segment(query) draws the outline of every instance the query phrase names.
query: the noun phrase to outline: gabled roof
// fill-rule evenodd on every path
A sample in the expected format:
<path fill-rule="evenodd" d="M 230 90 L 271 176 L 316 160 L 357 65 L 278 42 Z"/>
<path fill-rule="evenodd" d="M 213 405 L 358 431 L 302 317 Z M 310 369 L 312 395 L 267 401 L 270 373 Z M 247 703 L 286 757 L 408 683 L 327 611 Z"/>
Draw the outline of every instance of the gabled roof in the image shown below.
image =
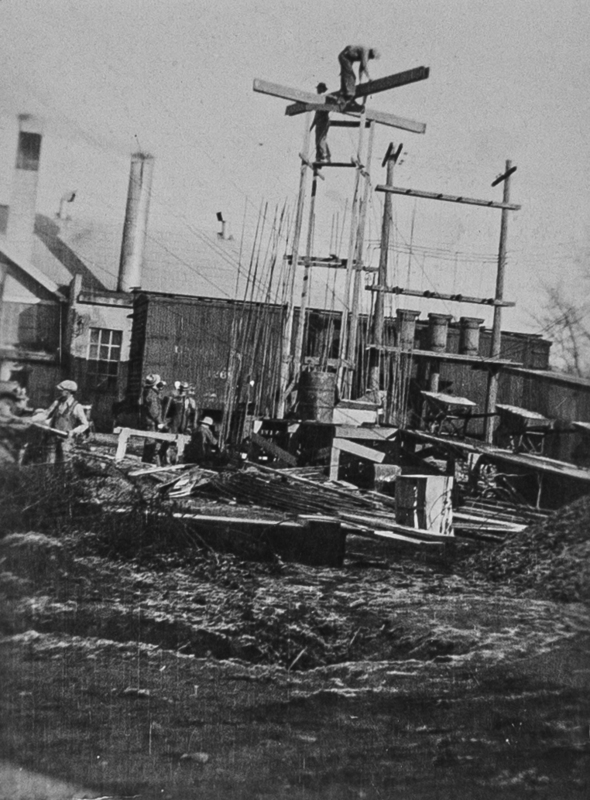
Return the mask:
<path fill-rule="evenodd" d="M 196 229 L 187 232 L 171 230 L 148 232 L 145 250 L 141 290 L 218 298 L 236 297 L 236 285 L 240 256 L 238 243 L 231 239 L 223 240 L 214 233 L 207 233 Z M 42 215 L 37 215 L 33 257 L 40 270 L 57 285 L 68 286 L 75 275 L 81 275 L 84 289 L 90 291 L 116 291 L 123 226 L 117 223 L 71 220 L 60 223 Z M 245 276 L 241 290 L 243 295 L 245 284 Z"/>
<path fill-rule="evenodd" d="M 4 236 L 0 236 L 0 253 L 7 259 L 50 293 L 56 296 L 58 300 L 66 302 L 66 298 L 57 283 L 50 278 L 41 270 L 36 267 L 27 259 L 22 256 L 14 245 L 7 241 Z"/>

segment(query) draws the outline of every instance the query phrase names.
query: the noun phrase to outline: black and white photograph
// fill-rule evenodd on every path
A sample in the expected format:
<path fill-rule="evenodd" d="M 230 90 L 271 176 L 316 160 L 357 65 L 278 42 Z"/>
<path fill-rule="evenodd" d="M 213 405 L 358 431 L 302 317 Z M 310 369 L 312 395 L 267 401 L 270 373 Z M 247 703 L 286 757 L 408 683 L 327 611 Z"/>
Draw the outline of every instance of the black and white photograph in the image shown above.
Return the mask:
<path fill-rule="evenodd" d="M 590 791 L 590 6 L 578 0 L 0 0 L 0 800 L 587 800 Z"/>

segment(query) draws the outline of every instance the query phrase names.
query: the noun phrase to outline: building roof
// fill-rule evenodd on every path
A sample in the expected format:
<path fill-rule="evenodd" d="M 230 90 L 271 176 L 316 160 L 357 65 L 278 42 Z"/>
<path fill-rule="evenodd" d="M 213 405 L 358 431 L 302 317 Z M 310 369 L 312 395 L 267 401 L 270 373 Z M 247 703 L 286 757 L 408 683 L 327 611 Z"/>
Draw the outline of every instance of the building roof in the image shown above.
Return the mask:
<path fill-rule="evenodd" d="M 217 297 L 235 297 L 239 258 L 239 250 L 234 240 L 221 240 L 216 234 L 197 231 L 192 236 L 175 231 L 160 231 L 155 235 L 147 235 L 141 288 L 145 290 Z M 84 290 L 97 291 L 116 291 L 123 224 L 74 220 L 58 221 L 37 214 L 33 257 L 40 270 L 59 286 L 67 286 L 75 275 L 81 275 Z"/>
<path fill-rule="evenodd" d="M 536 378 L 561 382 L 569 385 L 575 388 L 586 389 L 590 389 L 590 379 L 574 375 L 553 370 L 542 370 L 525 368 L 517 366 L 506 367 L 506 371 L 516 374 L 520 374 L 526 376 L 532 376 Z"/>
<path fill-rule="evenodd" d="M 65 301 L 66 297 L 62 293 L 58 284 L 48 277 L 46 273 L 35 266 L 27 259 L 20 254 L 13 244 L 7 241 L 4 236 L 0 236 L 0 253 L 13 264 L 25 273 L 37 283 L 42 286 L 49 292 L 54 295 L 61 301 Z"/>
<path fill-rule="evenodd" d="M 283 304 L 281 279 L 285 245 L 275 246 L 274 278 L 270 294 L 267 289 L 273 247 L 265 240 L 254 247 L 246 238 L 240 253 L 240 242 L 232 238 L 222 239 L 215 230 L 204 230 L 192 226 L 186 230 L 158 230 L 147 233 L 141 287 L 142 291 L 222 299 L 243 299 Z M 59 287 L 68 287 L 75 275 L 81 275 L 83 291 L 97 292 L 116 291 L 123 229 L 123 224 L 78 219 L 60 220 L 37 214 L 33 252 L 34 264 Z M 311 280 L 308 301 L 311 307 L 341 310 L 344 283 L 344 270 L 326 286 L 327 270 L 321 270 L 322 276 Z M 294 293 L 298 305 L 303 273 L 302 268 L 298 274 Z"/>

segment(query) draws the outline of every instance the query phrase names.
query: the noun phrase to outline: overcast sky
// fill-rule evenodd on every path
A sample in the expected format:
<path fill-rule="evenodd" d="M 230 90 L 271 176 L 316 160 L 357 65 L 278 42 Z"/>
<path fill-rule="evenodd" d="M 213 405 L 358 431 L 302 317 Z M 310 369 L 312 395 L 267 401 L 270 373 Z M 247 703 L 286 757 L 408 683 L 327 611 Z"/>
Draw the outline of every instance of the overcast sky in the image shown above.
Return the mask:
<path fill-rule="evenodd" d="M 421 65 L 431 67 L 431 79 L 372 97 L 369 106 L 427 123 L 425 136 L 378 126 L 372 168 L 373 184 L 385 181 L 381 160 L 389 142 L 404 143 L 403 162 L 396 167 L 395 184 L 419 189 L 500 200 L 503 188 L 489 186 L 509 158 L 518 168 L 512 183 L 512 200 L 523 208 L 511 215 L 508 239 L 509 260 L 505 296 L 519 305 L 504 314 L 507 328 L 535 330 L 530 316 L 541 304 L 543 284 L 561 280 L 573 286 L 590 253 L 589 192 L 590 69 L 590 13 L 587 0 L 333 0 L 190 0 L 0 0 L 0 204 L 9 202 L 18 113 L 36 113 L 46 120 L 38 209 L 54 215 L 65 190 L 78 190 L 70 214 L 83 218 L 121 219 L 124 213 L 130 154 L 139 148 L 156 156 L 150 228 L 182 227 L 190 237 L 195 226 L 217 230 L 215 213 L 221 209 L 237 237 L 244 221 L 252 228 L 261 204 L 295 203 L 304 119 L 284 117 L 285 101 L 251 92 L 254 77 L 312 91 L 320 79 L 335 89 L 338 84 L 337 53 L 349 42 L 378 47 L 383 57 L 370 67 L 373 78 Z M 493 292 L 500 219 L 498 211 L 396 197 L 391 281 L 414 288 L 490 296 Z M 333 222 L 352 193 L 353 170 L 331 171 L 318 191 L 317 255 L 327 255 Z M 376 260 L 383 195 L 375 193 L 368 213 L 368 240 Z M 354 134 L 342 128 L 331 132 L 333 158 L 347 161 L 354 152 Z M 477 307 L 454 304 L 436 310 L 491 317 Z"/>

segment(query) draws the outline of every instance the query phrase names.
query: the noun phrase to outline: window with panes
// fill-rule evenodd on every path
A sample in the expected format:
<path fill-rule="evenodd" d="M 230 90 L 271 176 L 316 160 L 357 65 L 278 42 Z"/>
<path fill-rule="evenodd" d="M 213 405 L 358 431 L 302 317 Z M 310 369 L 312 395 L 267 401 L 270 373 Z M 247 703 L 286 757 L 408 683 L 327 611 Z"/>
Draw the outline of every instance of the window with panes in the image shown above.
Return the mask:
<path fill-rule="evenodd" d="M 99 328 L 90 328 L 90 338 L 88 354 L 87 385 L 88 389 L 103 390 L 109 390 L 116 389 L 121 357 L 122 331 Z"/>

